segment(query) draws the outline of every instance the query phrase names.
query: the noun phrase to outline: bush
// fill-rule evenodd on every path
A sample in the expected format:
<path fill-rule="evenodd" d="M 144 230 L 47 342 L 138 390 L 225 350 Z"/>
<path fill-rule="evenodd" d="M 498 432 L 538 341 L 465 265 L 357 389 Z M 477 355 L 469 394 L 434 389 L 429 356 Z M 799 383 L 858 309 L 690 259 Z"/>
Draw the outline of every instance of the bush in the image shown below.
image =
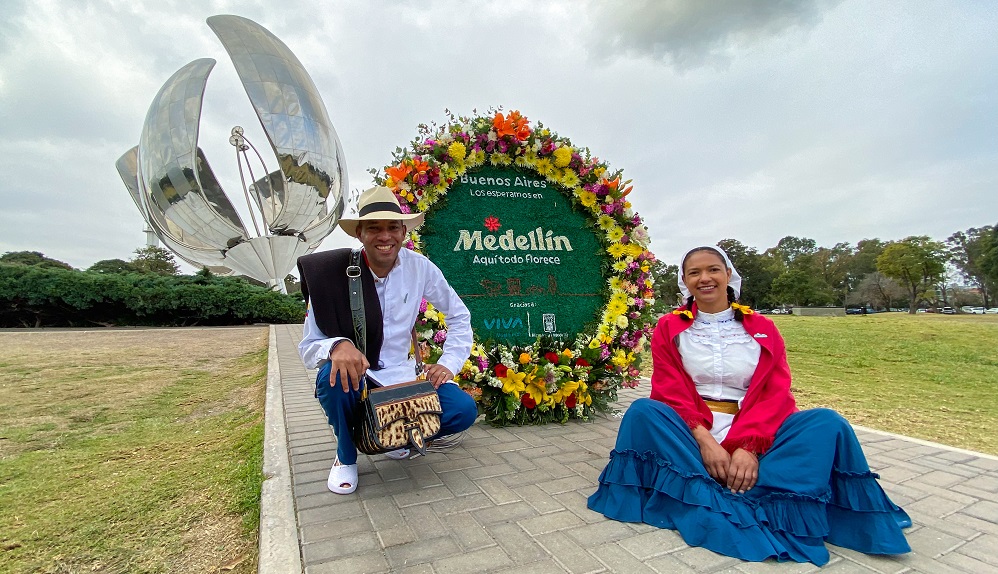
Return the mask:
<path fill-rule="evenodd" d="M 191 276 L 180 276 L 132 273 L 102 273 L 0 263 L 0 327 L 64 327 L 133 325 L 154 326 L 225 325 L 260 323 L 294 323 L 303 321 L 305 307 L 300 297 L 289 296 L 257 286 L 235 277 L 220 277 L 204 272 Z"/>

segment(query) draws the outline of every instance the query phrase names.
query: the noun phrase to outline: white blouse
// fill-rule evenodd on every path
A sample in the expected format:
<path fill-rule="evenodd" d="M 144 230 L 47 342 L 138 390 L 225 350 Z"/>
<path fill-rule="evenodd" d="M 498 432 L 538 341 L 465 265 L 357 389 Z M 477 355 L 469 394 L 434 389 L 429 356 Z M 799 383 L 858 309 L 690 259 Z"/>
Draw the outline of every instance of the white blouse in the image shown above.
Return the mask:
<path fill-rule="evenodd" d="M 691 376 L 698 392 L 703 399 L 737 401 L 740 407 L 758 363 L 761 349 L 759 344 L 734 317 L 734 311 L 729 308 L 714 314 L 698 311 L 692 326 L 680 333 L 678 348 L 686 372 Z M 714 412 L 711 435 L 719 442 L 723 441 L 730 428 L 734 415 Z"/>

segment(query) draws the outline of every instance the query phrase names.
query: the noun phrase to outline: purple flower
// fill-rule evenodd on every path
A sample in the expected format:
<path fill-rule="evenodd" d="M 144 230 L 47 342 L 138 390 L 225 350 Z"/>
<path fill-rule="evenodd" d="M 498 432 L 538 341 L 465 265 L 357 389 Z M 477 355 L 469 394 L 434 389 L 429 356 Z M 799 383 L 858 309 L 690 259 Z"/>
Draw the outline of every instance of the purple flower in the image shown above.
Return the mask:
<path fill-rule="evenodd" d="M 428 182 L 428 178 L 426 174 L 424 173 L 417 178 L 417 184 L 421 186 L 425 186 Z"/>
<path fill-rule="evenodd" d="M 443 330 L 439 330 L 434 335 L 433 339 L 437 344 L 441 344 L 445 341 L 447 337 L 447 333 Z"/>
<path fill-rule="evenodd" d="M 402 213 L 407 214 L 411 213 L 410 207 L 409 207 L 408 203 L 402 203 L 400 206 Z"/>
<path fill-rule="evenodd" d="M 423 299 L 422 300 L 419 307 L 419 312 L 421 313 L 425 313 L 428 307 L 428 303 L 427 300 Z"/>

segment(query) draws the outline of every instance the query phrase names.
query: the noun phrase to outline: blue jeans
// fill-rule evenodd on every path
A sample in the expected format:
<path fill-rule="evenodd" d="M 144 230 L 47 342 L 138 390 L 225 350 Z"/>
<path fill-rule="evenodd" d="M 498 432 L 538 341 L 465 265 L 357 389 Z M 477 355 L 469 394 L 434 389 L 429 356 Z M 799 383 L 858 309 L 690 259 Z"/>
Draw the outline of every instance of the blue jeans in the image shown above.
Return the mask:
<path fill-rule="evenodd" d="M 331 362 L 326 362 L 319 370 L 316 381 L 316 395 L 336 436 L 338 461 L 342 464 L 356 464 L 357 452 L 351 436 L 351 423 L 361 394 L 351 388 L 349 392 L 343 392 L 339 375 L 334 385 L 330 385 Z M 442 384 L 437 390 L 442 410 L 440 432 L 434 437 L 445 436 L 466 430 L 476 421 L 479 412 L 473 398 L 455 384 Z"/>

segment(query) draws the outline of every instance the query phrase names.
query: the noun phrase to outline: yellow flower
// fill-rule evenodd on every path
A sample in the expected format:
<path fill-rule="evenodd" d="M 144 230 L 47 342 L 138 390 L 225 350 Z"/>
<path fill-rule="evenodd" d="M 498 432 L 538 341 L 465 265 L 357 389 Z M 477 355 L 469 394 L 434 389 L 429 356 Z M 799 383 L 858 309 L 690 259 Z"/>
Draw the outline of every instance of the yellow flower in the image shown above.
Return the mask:
<path fill-rule="evenodd" d="M 554 150 L 553 154 L 554 158 L 554 165 L 558 167 L 567 167 L 571 161 L 573 152 L 571 148 L 566 146 L 562 146 Z"/>
<path fill-rule="evenodd" d="M 577 175 L 572 169 L 566 168 L 564 172 L 559 180 L 562 185 L 569 188 L 574 188 L 578 185 L 580 181 Z"/>
<path fill-rule="evenodd" d="M 520 363 L 525 365 L 531 361 L 531 357 L 529 353 L 524 352 L 520 354 L 518 359 Z"/>
<path fill-rule="evenodd" d="M 571 350 L 567 348 L 563 350 L 561 354 L 567 358 L 571 360 L 574 356 L 574 354 Z"/>
<path fill-rule="evenodd" d="M 610 255 L 615 259 L 621 259 L 624 255 L 626 250 L 626 246 L 622 244 L 618 243 L 613 243 L 607 250 Z"/>
<path fill-rule="evenodd" d="M 623 237 L 624 233 L 623 229 L 615 225 L 608 230 L 606 235 L 609 241 L 614 242 L 618 242 Z"/>
<path fill-rule="evenodd" d="M 508 166 L 512 162 L 512 158 L 508 154 L 500 153 L 492 153 L 490 156 L 490 162 L 492 165 L 503 166 Z"/>
<path fill-rule="evenodd" d="M 619 315 L 616 320 L 616 324 L 618 328 L 623 329 L 627 328 L 628 324 L 628 318 L 624 315 Z"/>
<path fill-rule="evenodd" d="M 615 366 L 621 367 L 626 366 L 628 363 L 626 355 L 622 349 L 617 349 L 612 356 L 611 361 Z"/>
<path fill-rule="evenodd" d="M 537 160 L 535 168 L 538 174 L 545 177 L 549 175 L 554 168 L 554 167 L 549 158 L 544 157 Z"/>
<path fill-rule="evenodd" d="M 597 218 L 597 223 L 603 231 L 608 231 L 616 225 L 616 224 L 612 217 L 604 214 Z"/>
<path fill-rule="evenodd" d="M 635 258 L 639 256 L 644 252 L 644 248 L 634 243 L 630 243 L 626 245 L 624 253 L 628 256 Z"/>
<path fill-rule="evenodd" d="M 507 376 L 500 379 L 503 384 L 502 391 L 506 394 L 513 394 L 518 398 L 525 389 L 524 379 L 527 375 L 524 373 L 520 373 L 509 370 L 507 372 Z"/>
<path fill-rule="evenodd" d="M 588 347 L 591 349 L 596 349 L 600 348 L 600 341 L 598 337 L 595 337 L 589 342 Z"/>
<path fill-rule="evenodd" d="M 582 191 L 578 193 L 578 196 L 581 204 L 586 207 L 592 207 L 596 202 L 596 196 L 594 193 L 587 191 Z"/>
<path fill-rule="evenodd" d="M 484 162 L 486 154 L 485 154 L 484 150 L 476 150 L 469 154 L 467 162 L 469 167 L 475 167 L 480 165 Z"/>
<path fill-rule="evenodd" d="M 628 263 L 623 260 L 614 263 L 612 267 L 614 271 L 619 272 L 617 273 L 623 272 L 626 270 Z"/>
<path fill-rule="evenodd" d="M 459 161 L 463 161 L 467 153 L 466 146 L 461 142 L 454 142 L 449 145 L 447 149 L 449 155 L 455 160 Z"/>

